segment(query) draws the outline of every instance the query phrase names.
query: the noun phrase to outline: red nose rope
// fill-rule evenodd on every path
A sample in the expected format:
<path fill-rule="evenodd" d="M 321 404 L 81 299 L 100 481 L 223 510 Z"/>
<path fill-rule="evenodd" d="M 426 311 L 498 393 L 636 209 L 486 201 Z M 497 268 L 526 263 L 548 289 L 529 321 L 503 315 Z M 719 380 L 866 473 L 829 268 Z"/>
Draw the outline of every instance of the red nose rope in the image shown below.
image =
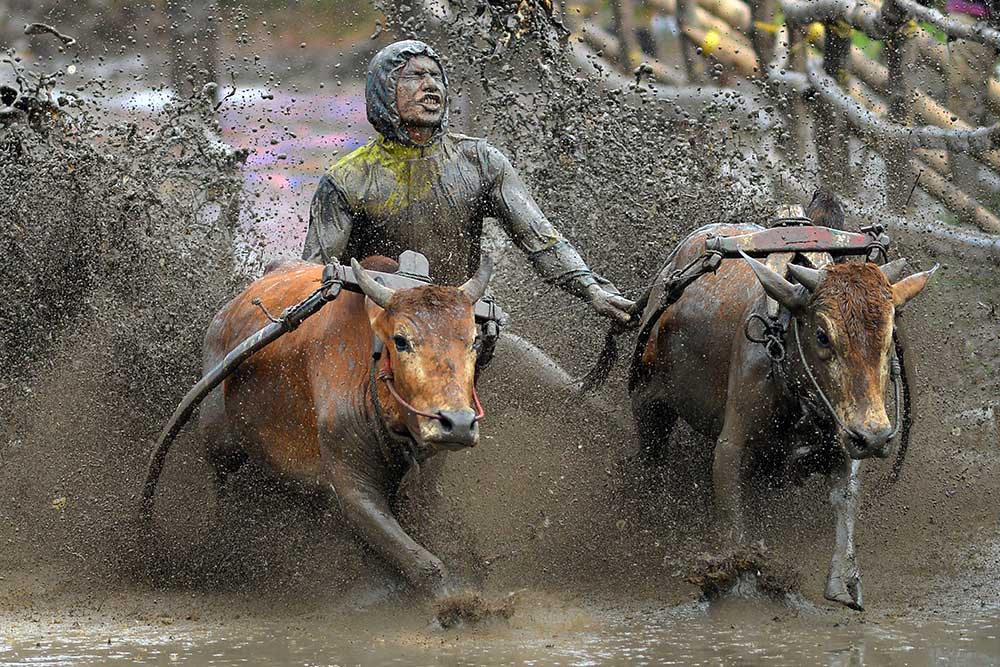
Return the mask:
<path fill-rule="evenodd" d="M 417 409 L 403 398 L 399 394 L 395 388 L 393 380 L 394 378 L 391 366 L 391 357 L 386 353 L 386 359 L 385 366 L 378 370 L 376 377 L 384 382 L 392 397 L 407 410 L 415 414 L 426 418 L 438 420 L 443 420 L 443 416 L 439 413 L 434 414 Z M 485 412 L 481 404 L 474 384 L 473 383 L 472 393 L 474 402 L 476 409 L 476 414 L 472 422 L 480 421 L 485 415 Z"/>

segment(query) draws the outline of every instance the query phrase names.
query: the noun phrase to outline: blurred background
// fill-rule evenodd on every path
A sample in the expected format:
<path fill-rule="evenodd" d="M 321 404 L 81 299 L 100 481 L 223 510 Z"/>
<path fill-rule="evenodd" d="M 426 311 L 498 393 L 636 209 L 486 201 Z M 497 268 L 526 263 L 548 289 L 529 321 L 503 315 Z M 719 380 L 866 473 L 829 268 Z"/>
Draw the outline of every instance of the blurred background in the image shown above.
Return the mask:
<path fill-rule="evenodd" d="M 564 42 L 581 70 L 617 84 L 644 81 L 661 88 L 661 97 L 686 99 L 692 86 L 711 91 L 737 91 L 771 137 L 757 138 L 756 158 L 781 164 L 785 177 L 768 165 L 769 194 L 801 200 L 812 183 L 821 182 L 864 205 L 893 213 L 931 211 L 934 219 L 1000 233 L 997 208 L 1000 192 L 1000 152 L 960 150 L 965 139 L 908 142 L 877 124 L 879 118 L 900 128 L 924 127 L 947 131 L 991 127 L 1000 104 L 995 47 L 957 38 L 947 22 L 966 27 L 982 14 L 982 25 L 991 27 L 990 2 L 922 2 L 945 20 L 944 26 L 907 13 L 879 25 L 881 3 L 816 3 L 770 0 L 593 0 L 566 3 L 549 0 L 491 0 L 487 2 L 326 0 L 223 2 L 1 0 L 0 41 L 26 63 L 65 69 L 59 85 L 69 90 L 96 77 L 106 82 L 99 90 L 88 84 L 87 95 L 101 96 L 109 113 L 156 112 L 175 95 L 188 96 L 215 81 L 224 141 L 251 152 L 243 172 L 252 206 L 241 211 L 243 227 L 258 226 L 269 244 L 267 258 L 295 252 L 304 233 L 308 197 L 323 168 L 370 137 L 362 102 L 364 67 L 375 50 L 392 39 L 418 35 L 443 47 L 444 56 L 454 58 L 453 127 L 476 135 L 489 131 L 501 145 L 512 137 L 494 86 L 485 86 L 491 71 L 508 96 L 523 96 L 537 82 L 526 59 L 531 43 L 547 38 Z M 806 74 L 810 67 L 821 69 L 840 90 L 826 97 Z M 70 45 L 42 29 L 24 31 L 33 22 L 51 26 L 77 41 Z M 866 6 L 872 14 L 840 15 L 835 6 Z M 774 75 L 782 56 L 791 76 Z M 694 96 L 695 116 L 708 95 Z M 807 181 L 788 191 L 789 181 Z"/>

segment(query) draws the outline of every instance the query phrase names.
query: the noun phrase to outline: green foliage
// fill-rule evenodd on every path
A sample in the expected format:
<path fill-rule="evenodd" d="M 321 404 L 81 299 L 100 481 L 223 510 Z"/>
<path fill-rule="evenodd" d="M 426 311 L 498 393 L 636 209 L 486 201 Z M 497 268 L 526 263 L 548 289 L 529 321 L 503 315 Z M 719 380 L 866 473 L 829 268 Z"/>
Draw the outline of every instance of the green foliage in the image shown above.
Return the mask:
<path fill-rule="evenodd" d="M 869 37 L 860 30 L 854 30 L 852 33 L 852 44 L 857 47 L 865 53 L 865 55 L 877 61 L 880 59 L 883 48 L 883 44 L 880 40 L 875 40 Z"/>
<path fill-rule="evenodd" d="M 947 35 L 944 31 L 926 22 L 919 22 L 919 26 L 938 41 L 941 43 L 947 43 L 948 40 Z"/>

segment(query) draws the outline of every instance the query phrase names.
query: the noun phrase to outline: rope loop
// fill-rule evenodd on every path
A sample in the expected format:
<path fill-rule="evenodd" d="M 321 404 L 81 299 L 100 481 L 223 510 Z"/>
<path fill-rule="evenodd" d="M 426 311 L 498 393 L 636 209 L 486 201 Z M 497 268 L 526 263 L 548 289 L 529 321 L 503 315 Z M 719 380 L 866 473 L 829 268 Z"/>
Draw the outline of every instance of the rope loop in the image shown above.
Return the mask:
<path fill-rule="evenodd" d="M 783 338 L 784 330 L 779 323 L 758 313 L 753 313 L 746 319 L 744 334 L 748 341 L 764 346 L 766 352 L 771 360 L 776 363 L 783 361 L 787 355 Z M 759 321 L 762 326 L 762 334 L 756 338 L 751 331 L 753 321 Z"/>

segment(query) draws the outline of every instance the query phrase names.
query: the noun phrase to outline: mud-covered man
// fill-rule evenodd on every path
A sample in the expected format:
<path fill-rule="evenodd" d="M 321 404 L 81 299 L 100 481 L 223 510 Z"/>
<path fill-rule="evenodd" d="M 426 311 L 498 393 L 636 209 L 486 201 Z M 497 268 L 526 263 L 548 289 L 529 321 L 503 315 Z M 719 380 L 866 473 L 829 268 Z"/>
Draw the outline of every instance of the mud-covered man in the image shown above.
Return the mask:
<path fill-rule="evenodd" d="M 410 40 L 390 44 L 376 54 L 369 65 L 366 86 L 367 117 L 380 136 L 337 161 L 322 178 L 313 199 L 303 259 L 321 263 L 379 254 L 393 257 L 410 248 L 427 256 L 435 279 L 447 284 L 464 281 L 479 265 L 484 217 L 496 218 L 517 245 L 526 252 L 541 278 L 590 303 L 597 313 L 627 323 L 632 302 L 620 296 L 614 286 L 591 271 L 573 247 L 544 216 L 507 158 L 484 140 L 447 132 L 448 114 L 447 77 L 434 50 L 420 41 Z"/>

